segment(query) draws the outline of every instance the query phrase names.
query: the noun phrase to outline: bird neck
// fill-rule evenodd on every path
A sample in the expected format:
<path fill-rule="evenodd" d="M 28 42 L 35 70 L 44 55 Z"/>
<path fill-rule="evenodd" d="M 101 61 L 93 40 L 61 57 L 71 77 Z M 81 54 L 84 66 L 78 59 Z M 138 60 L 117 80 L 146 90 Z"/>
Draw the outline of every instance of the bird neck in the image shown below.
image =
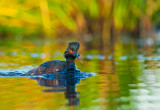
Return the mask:
<path fill-rule="evenodd" d="M 73 59 L 66 59 L 67 65 L 67 70 L 75 70 L 76 68 L 75 63 Z"/>
<path fill-rule="evenodd" d="M 71 58 L 67 58 L 69 59 L 66 59 L 67 63 L 74 63 L 75 60 Z"/>

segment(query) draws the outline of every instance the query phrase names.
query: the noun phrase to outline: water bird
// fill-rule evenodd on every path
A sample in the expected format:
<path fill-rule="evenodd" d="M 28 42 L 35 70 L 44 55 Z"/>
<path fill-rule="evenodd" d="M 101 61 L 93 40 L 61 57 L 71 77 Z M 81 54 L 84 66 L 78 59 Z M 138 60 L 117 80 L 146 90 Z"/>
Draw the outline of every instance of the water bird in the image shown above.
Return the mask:
<path fill-rule="evenodd" d="M 66 61 L 56 60 L 48 61 L 43 63 L 38 67 L 29 71 L 27 74 L 28 75 L 40 75 L 50 73 L 54 73 L 61 72 L 59 73 L 63 72 L 66 73 L 71 70 L 71 71 L 75 70 L 73 71 L 80 71 L 76 68 L 75 63 L 75 59 L 78 58 L 80 57 L 78 56 L 80 56 L 78 52 L 80 45 L 78 42 L 70 42 L 68 45 L 68 46 L 65 52 L 64 51 L 64 56 L 66 59 Z"/>

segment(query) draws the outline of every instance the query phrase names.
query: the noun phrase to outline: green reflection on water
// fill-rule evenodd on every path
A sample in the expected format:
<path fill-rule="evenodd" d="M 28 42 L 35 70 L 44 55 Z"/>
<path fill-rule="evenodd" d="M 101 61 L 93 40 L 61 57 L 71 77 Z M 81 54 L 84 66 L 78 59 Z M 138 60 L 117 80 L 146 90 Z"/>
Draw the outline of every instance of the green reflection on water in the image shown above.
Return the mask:
<path fill-rule="evenodd" d="M 107 52 L 103 52 L 106 59 L 102 60 L 95 58 L 89 59 L 85 56 L 89 53 L 94 56 L 94 51 L 90 52 L 83 52 L 87 54 L 81 54 L 83 57 L 83 65 L 77 59 L 76 63 L 77 67 L 83 72 L 93 72 L 100 73 L 96 76 L 85 79 L 82 79 L 76 87 L 76 92 L 79 93 L 79 106 L 68 106 L 68 99 L 65 98 L 64 92 L 43 92 L 44 89 L 49 89 L 49 87 L 45 87 L 39 86 L 35 80 L 30 79 L 26 77 L 16 77 L 0 78 L 0 100 L 1 109 L 79 109 L 112 109 L 126 110 L 130 109 L 132 110 L 139 109 L 156 109 L 160 107 L 158 103 L 160 102 L 159 94 L 160 88 L 159 83 L 160 85 L 159 69 L 159 65 L 158 60 L 149 59 L 148 57 L 142 54 L 144 58 L 148 58 L 148 60 L 142 58 L 138 58 L 139 53 L 139 49 L 137 49 L 133 43 L 127 45 L 122 45 L 121 43 L 117 43 L 114 50 L 111 53 Z M 0 54 L 1 58 L 0 65 L 0 71 L 21 70 L 27 71 L 33 68 L 46 61 L 51 60 L 65 60 L 62 56 L 67 44 L 60 42 L 55 43 L 55 42 L 48 41 L 44 42 L 40 41 L 22 41 L 18 43 L 15 41 L 7 44 L 1 43 Z M 155 53 L 150 55 L 150 57 L 158 57 Z M 113 55 L 111 59 L 107 59 L 109 55 Z"/>

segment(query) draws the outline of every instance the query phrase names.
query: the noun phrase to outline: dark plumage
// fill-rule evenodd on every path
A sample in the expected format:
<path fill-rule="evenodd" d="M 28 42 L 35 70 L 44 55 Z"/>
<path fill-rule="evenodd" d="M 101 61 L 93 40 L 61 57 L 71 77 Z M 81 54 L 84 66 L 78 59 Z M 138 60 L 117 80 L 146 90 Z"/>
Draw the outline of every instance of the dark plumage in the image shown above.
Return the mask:
<path fill-rule="evenodd" d="M 79 57 L 79 55 L 78 51 L 80 46 L 78 42 L 72 42 L 70 43 L 69 43 L 68 47 L 64 53 L 64 57 L 66 58 L 66 61 L 62 61 L 58 60 L 48 61 L 43 63 L 38 67 L 34 69 L 29 71 L 27 74 L 28 75 L 39 75 L 43 74 L 52 73 L 62 72 L 70 70 L 77 70 L 75 65 L 74 60 Z"/>

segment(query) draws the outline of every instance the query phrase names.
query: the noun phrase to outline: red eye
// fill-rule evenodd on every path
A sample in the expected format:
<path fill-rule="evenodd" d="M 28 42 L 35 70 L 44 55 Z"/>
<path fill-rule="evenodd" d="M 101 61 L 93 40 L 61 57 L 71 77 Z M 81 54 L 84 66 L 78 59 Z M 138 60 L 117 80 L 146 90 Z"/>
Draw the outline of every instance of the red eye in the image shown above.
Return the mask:
<path fill-rule="evenodd" d="M 72 50 L 68 50 L 70 51 L 68 52 L 72 54 L 74 52 Z"/>

